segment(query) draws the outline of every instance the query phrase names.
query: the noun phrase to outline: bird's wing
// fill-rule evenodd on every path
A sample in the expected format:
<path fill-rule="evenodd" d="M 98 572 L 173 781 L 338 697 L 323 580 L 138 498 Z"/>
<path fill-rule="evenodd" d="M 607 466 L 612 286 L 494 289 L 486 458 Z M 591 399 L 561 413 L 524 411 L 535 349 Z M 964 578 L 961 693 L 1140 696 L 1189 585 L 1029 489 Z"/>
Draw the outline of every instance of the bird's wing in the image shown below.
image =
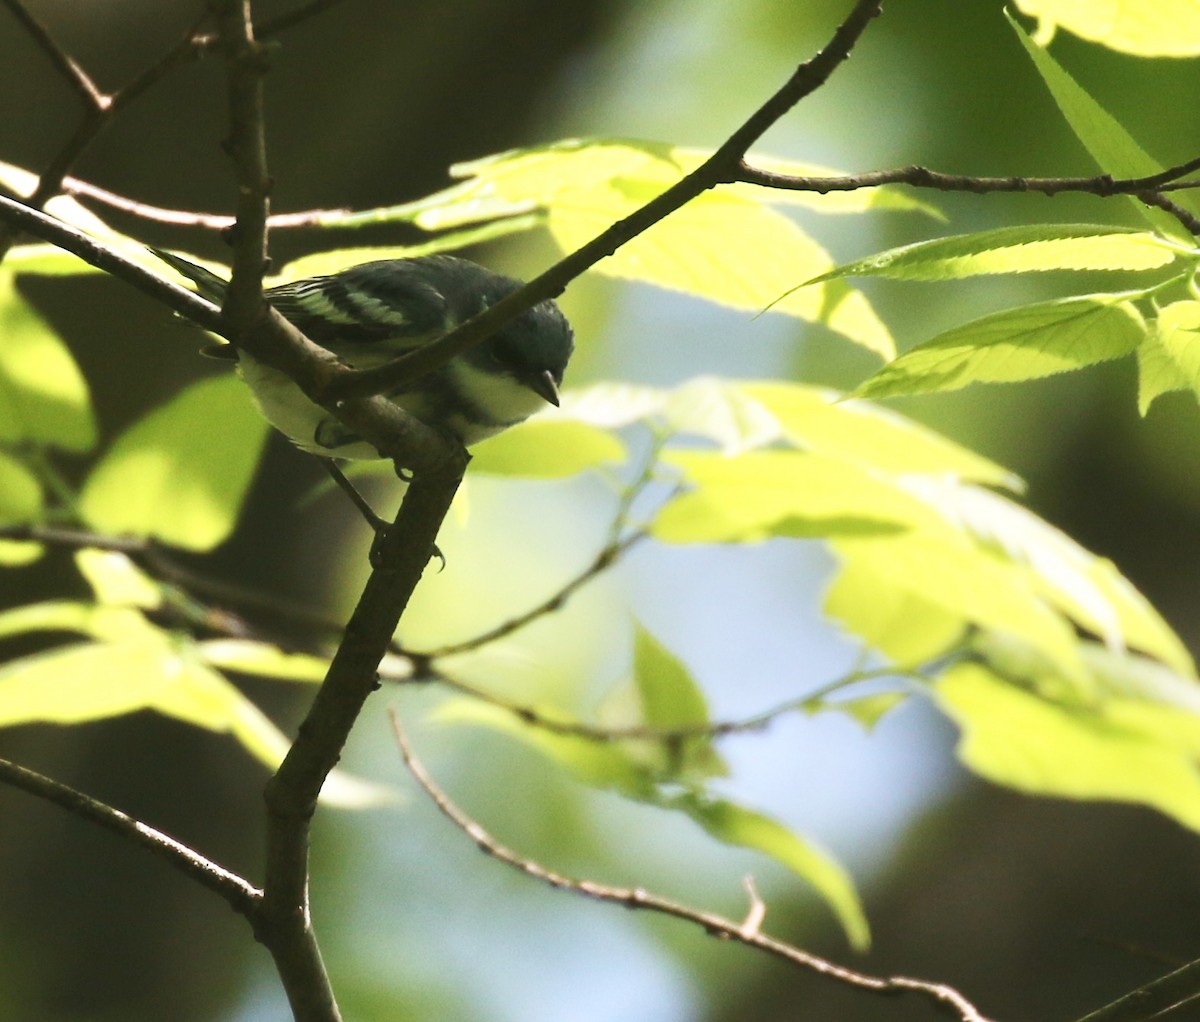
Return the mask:
<path fill-rule="evenodd" d="M 387 341 L 405 348 L 441 331 L 448 325 L 445 299 L 440 293 L 413 274 L 405 260 L 362 265 L 332 276 L 310 278 L 269 289 L 264 295 L 276 309 L 310 338 L 335 350 L 342 344 L 359 345 Z"/>
<path fill-rule="evenodd" d="M 228 282 L 205 268 L 171 252 L 149 246 L 151 252 L 182 275 L 193 281 L 199 294 L 210 301 L 218 304 L 222 302 L 228 286 Z"/>

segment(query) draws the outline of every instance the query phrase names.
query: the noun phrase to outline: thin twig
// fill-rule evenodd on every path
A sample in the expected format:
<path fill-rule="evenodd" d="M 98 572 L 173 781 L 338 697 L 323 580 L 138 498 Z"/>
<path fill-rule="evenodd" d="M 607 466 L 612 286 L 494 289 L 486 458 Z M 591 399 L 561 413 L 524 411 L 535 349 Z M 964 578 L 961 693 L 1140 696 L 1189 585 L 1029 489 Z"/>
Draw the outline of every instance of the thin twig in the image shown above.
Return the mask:
<path fill-rule="evenodd" d="M 623 489 L 609 528 L 607 542 L 585 568 L 539 604 L 485 632 L 459 642 L 444 645 L 433 650 L 411 654 L 416 660 L 427 663 L 445 657 L 471 651 L 507 637 L 542 617 L 560 610 L 571 596 L 591 580 L 611 567 L 633 547 L 649 536 L 645 527 L 630 528 L 630 517 L 633 505 L 654 480 L 660 454 L 667 438 L 666 433 L 656 434 L 637 474 Z"/>
<path fill-rule="evenodd" d="M 197 883 L 220 896 L 236 911 L 245 916 L 252 917 L 263 894 L 242 878 L 173 838 L 115 808 L 59 782 L 0 758 L 0 781 L 58 806 L 87 821 L 98 825 L 155 854 Z"/>
<path fill-rule="evenodd" d="M 999 192 L 1043 194 L 1049 196 L 1069 192 L 1081 192 L 1103 197 L 1130 195 L 1146 203 L 1163 209 L 1178 219 L 1192 234 L 1200 233 L 1200 220 L 1159 193 L 1158 189 L 1177 177 L 1191 172 L 1200 166 L 1200 157 L 1157 174 L 1141 178 L 1115 179 L 1106 174 L 1087 177 L 992 177 L 948 174 L 920 166 L 909 166 L 854 175 L 819 177 L 786 175 L 757 168 L 743 160 L 728 181 L 755 184 L 771 188 L 823 194 L 900 184 L 943 191 L 955 191 L 979 194 Z"/>
<path fill-rule="evenodd" d="M 33 193 L 24 198 L 28 206 L 39 209 L 62 189 L 63 182 L 70 170 L 98 135 L 128 103 L 142 94 L 174 68 L 200 55 L 193 42 L 198 22 L 173 46 L 124 87 L 113 94 L 104 94 L 81 67 L 63 51 L 44 28 L 25 13 L 18 0 L 4 0 L 71 82 L 84 100 L 85 112 L 82 121 L 41 174 Z M 0 260 L 16 240 L 16 232 L 7 224 L 0 232 Z"/>
<path fill-rule="evenodd" d="M 690 740 L 717 739 L 734 734 L 762 731 L 783 715 L 808 711 L 827 695 L 856 684 L 888 677 L 904 677 L 925 680 L 920 669 L 890 666 L 850 672 L 802 696 L 786 700 L 764 710 L 741 718 L 702 722 L 666 728 L 643 725 L 603 726 L 549 714 L 529 706 L 511 701 L 448 675 L 441 669 L 432 667 L 420 673 L 421 680 L 431 681 L 509 713 L 523 722 L 551 733 L 607 744 L 624 741 L 653 742 L 671 746 Z M 424 663 L 422 654 L 410 654 L 416 663 Z"/>
<path fill-rule="evenodd" d="M 47 55 L 60 74 L 77 94 L 87 109 L 97 111 L 105 109 L 110 100 L 76 61 L 60 47 L 48 30 L 27 10 L 21 0 L 3 0 L 4 4 L 17 19 L 43 52 Z"/>
<path fill-rule="evenodd" d="M 69 194 L 91 199 L 109 207 L 148 221 L 190 227 L 198 227 L 215 230 L 226 230 L 234 225 L 236 218 L 231 215 L 169 209 L 134 200 L 75 177 L 67 176 L 62 183 L 63 191 Z M 270 229 L 281 229 L 320 226 L 329 221 L 334 221 L 349 215 L 352 211 L 346 208 L 313 210 L 270 214 L 267 222 Z"/>
<path fill-rule="evenodd" d="M 901 976 L 876 977 L 847 968 L 762 933 L 757 926 L 738 922 L 651 894 L 640 888 L 623 888 L 567 877 L 508 849 L 458 807 L 435 783 L 413 752 L 396 713 L 392 710 L 391 717 L 397 742 L 406 767 L 440 811 L 487 855 L 555 889 L 569 891 L 591 899 L 670 916 L 698 926 L 710 935 L 762 951 L 823 978 L 873 994 L 891 996 L 914 993 L 929 999 L 942 1012 L 963 1022 L 988 1022 L 987 1018 L 963 994 L 949 986 Z M 755 916 L 753 906 L 748 921 Z"/>
<path fill-rule="evenodd" d="M 561 609 L 570 597 L 594 578 L 609 568 L 635 545 L 648 536 L 643 530 L 631 534 L 614 544 L 606 545 L 580 573 L 561 586 L 553 595 L 523 613 L 505 621 L 489 630 L 456 643 L 450 643 L 429 651 L 416 652 L 411 655 L 421 660 L 430 661 L 471 651 L 505 638 L 540 618 Z"/>
<path fill-rule="evenodd" d="M 26 204 L 37 209 L 62 190 L 71 169 L 95 139 L 125 107 L 142 95 L 175 68 L 206 56 L 217 49 L 218 35 L 202 35 L 199 29 L 210 16 L 205 10 L 177 42 L 121 88 L 110 94 L 101 90 L 87 73 L 57 42 L 45 27 L 29 14 L 20 0 L 2 0 L 80 97 L 85 107 L 84 119 L 41 174 L 33 193 L 25 198 Z M 262 25 L 259 38 L 276 35 L 330 8 L 341 0 L 310 0 L 291 12 L 286 12 Z M 0 231 L 0 261 L 16 239 L 16 234 L 7 223 Z"/>
<path fill-rule="evenodd" d="M 1107 1005 L 1080 1018 L 1076 1022 L 1146 1022 L 1176 1008 L 1200 998 L 1200 961 L 1194 961 L 1121 997 Z"/>

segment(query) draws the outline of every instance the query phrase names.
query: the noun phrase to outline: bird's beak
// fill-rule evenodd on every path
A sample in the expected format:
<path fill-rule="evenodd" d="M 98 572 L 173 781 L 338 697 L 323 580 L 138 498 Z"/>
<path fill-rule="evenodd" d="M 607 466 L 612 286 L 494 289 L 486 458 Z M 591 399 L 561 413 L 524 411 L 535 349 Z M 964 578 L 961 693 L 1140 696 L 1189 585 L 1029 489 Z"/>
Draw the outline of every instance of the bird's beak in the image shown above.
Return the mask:
<path fill-rule="evenodd" d="M 558 386 L 551 371 L 547 369 L 533 378 L 529 384 L 531 389 L 549 403 L 557 407 L 560 405 Z"/>

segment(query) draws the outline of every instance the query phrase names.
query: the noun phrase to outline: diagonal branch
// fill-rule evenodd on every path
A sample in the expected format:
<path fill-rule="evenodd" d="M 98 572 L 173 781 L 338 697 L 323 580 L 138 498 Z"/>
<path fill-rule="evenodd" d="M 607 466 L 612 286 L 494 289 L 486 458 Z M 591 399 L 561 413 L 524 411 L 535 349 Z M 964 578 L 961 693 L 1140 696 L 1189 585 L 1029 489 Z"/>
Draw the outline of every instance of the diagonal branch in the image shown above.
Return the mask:
<path fill-rule="evenodd" d="M 81 66 L 61 48 L 45 26 L 28 11 L 20 0 L 3 0 L 4 4 L 55 66 L 59 73 L 79 96 L 86 109 L 93 111 L 103 111 L 108 105 L 111 98 L 104 94 Z"/>
<path fill-rule="evenodd" d="M 6 760 L 0 758 L 0 781 L 56 805 L 81 818 L 112 832 L 153 853 L 193 880 L 221 897 L 239 914 L 252 918 L 263 894 L 238 875 L 226 869 L 173 838 L 115 808 L 65 785 Z"/>
<path fill-rule="evenodd" d="M 501 326 L 542 301 L 557 297 L 573 279 L 708 189 L 731 179 L 749 148 L 769 128 L 801 100 L 819 88 L 846 59 L 871 20 L 880 13 L 882 0 L 857 0 L 850 14 L 834 33 L 828 44 L 809 60 L 801 64 L 785 84 L 739 127 L 702 165 L 654 199 L 545 271 L 526 285 L 441 338 L 383 366 L 331 382 L 325 397 L 345 397 L 372 394 L 406 385 L 441 366 L 494 333 Z"/>
<path fill-rule="evenodd" d="M 762 933 L 751 921 L 756 912 L 752 897 L 751 917 L 740 923 L 651 894 L 640 888 L 623 888 L 568 877 L 553 871 L 537 862 L 520 856 L 500 843 L 464 812 L 439 788 L 414 754 L 396 714 L 391 715 L 397 743 L 406 766 L 417 782 L 443 814 L 487 855 L 556 889 L 568 891 L 599 901 L 673 917 L 695 925 L 717 939 L 733 941 L 766 953 L 817 976 L 872 994 L 889 996 L 918 993 L 946 1015 L 964 1022 L 988 1022 L 987 1018 L 965 996 L 950 986 L 902 976 L 876 977 L 847 968 Z"/>
<path fill-rule="evenodd" d="M 189 290 L 175 284 L 128 259 L 96 239 L 24 202 L 0 195 L 0 220 L 14 233 L 23 231 L 75 255 L 84 261 L 129 284 L 202 328 L 224 336 L 226 331 L 216 306 Z"/>

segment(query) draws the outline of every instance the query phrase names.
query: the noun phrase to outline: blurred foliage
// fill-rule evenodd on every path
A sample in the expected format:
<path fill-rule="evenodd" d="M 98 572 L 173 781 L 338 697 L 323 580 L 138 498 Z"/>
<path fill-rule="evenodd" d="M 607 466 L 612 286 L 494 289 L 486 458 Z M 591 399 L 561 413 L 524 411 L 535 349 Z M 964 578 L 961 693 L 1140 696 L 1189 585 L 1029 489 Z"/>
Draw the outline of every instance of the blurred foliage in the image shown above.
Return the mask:
<path fill-rule="evenodd" d="M 1193 445 L 1198 374 L 1194 243 L 1166 211 L 1140 206 L 1151 230 L 1126 230 L 1127 203 L 1093 198 L 1087 219 L 1057 224 L 1022 197 L 1007 208 L 1033 222 L 964 231 L 892 212 L 938 212 L 897 187 L 822 197 L 732 185 L 711 191 L 596 268 L 629 290 L 581 282 L 589 348 L 621 354 L 617 331 L 634 335 L 629 382 L 574 386 L 562 406 L 483 446 L 444 536 L 446 579 L 429 578 L 400 633 L 460 690 L 452 699 L 408 693 L 429 721 L 484 732 L 453 758 L 458 727 L 430 728 L 422 737 L 488 812 L 527 837 L 536 854 L 623 872 L 660 864 L 691 900 L 726 890 L 745 849 L 766 855 L 816 890 L 854 948 L 866 947 L 868 917 L 848 875 L 788 801 L 775 807 L 714 740 L 792 718 L 850 717 L 881 731 L 920 695 L 959 729 L 958 759 L 980 777 L 1030 794 L 1146 805 L 1200 830 L 1196 678 L 1185 640 L 1111 562 L 998 490 L 1021 490 L 1020 475 L 909 418 L 862 400 L 1020 382 L 1019 395 L 913 408 L 946 424 L 964 413 L 987 455 L 1027 450 L 1034 497 L 1076 506 L 1069 447 L 1117 399 L 1145 414 L 1159 396 L 1185 391 Z M 230 378 L 204 379 L 160 354 L 171 325 L 143 308 L 132 319 L 86 267 L 37 245 L 19 248 L 0 273 L 0 523 L 10 526 L 10 561 L 44 552 L 16 542 L 30 525 L 90 530 L 103 555 L 46 549 L 38 564 L 6 571 L 0 724 L 100 722 L 143 710 L 234 737 L 260 762 L 277 763 L 297 704 L 254 678 L 315 682 L 365 564 L 324 513 L 280 514 L 305 484 L 288 475 L 245 395 Z M 756 102 L 766 62 L 783 74 L 826 35 L 844 5 L 753 2 L 744 8 L 667 2 L 605 11 L 613 31 L 585 46 L 582 22 L 600 32 L 602 4 L 569 16 L 515 3 L 508 31 L 524 56 L 494 54 L 497 28 L 485 4 L 415 9 L 401 31 L 384 5 L 346 6 L 286 40 L 277 58 L 282 194 L 331 206 L 366 197 L 284 251 L 319 248 L 288 274 L 327 272 L 361 259 L 506 240 L 500 260 L 530 260 L 542 233 L 568 251 L 681 178 L 717 143 Z M 1115 177 L 1153 174 L 1177 155 L 1149 156 L 1163 134 L 1083 85 L 1094 68 L 1129 70 L 1116 56 L 1088 54 L 1077 78 L 1023 34 L 996 66 L 963 53 L 962 39 L 1012 42 L 997 5 L 950 6 L 930 0 L 879 20 L 846 70 L 770 136 L 771 148 L 806 158 L 754 157 L 776 173 L 826 174 L 825 162 L 862 165 L 904 142 L 902 160 L 933 164 L 954 152 L 985 173 L 1046 172 L 1054 107 L 1099 168 Z M 762 663 L 747 649 L 737 672 L 719 672 L 690 655 L 689 643 L 742 613 L 723 599 L 724 578 L 704 579 L 712 613 L 675 622 L 682 641 L 635 622 L 611 580 L 562 607 L 554 600 L 598 548 L 600 571 L 647 536 L 653 559 L 678 546 L 703 566 L 710 547 L 819 541 L 830 560 L 821 621 L 793 627 L 858 658 L 849 669 Z M 6 749 L 136 813 L 162 769 L 143 759 L 132 787 L 91 778 L 114 754 L 100 741 L 25 727 Z M 532 98 L 557 59 L 563 95 L 618 68 L 592 107 L 537 102 L 614 136 L 516 148 L 549 129 L 517 126 L 505 116 L 493 60 Z M 346 91 L 370 74 L 439 128 L 465 109 L 473 151 L 427 145 L 400 187 L 395 141 Z M 408 964 L 394 986 L 357 968 L 347 1004 L 406 1004 L 413 1018 L 488 997 L 480 979 L 469 992 Z M 1166 42 L 1127 4 L 1107 27 L 1045 3 L 1019 7 L 1065 29 L 1134 53 L 1166 53 Z M 216 193 L 177 174 L 149 186 L 145 167 L 105 154 L 90 168 L 155 201 L 207 205 Z M 155 230 L 116 212 L 102 219 L 64 195 L 51 210 L 138 260 Z M 253 873 L 255 807 L 244 804 L 225 837 L 190 818 L 182 833 Z M 1107 398 L 1108 381 L 1027 383 L 1132 355 L 1138 391 Z M 295 66 L 336 51 L 339 39 L 367 47 L 345 82 L 318 74 L 319 104 Z M 687 122 L 643 130 L 664 112 L 628 90 L 675 70 Z M 4 995 L 22 1017 L 71 1018 L 76 1009 L 26 983 Z M 907 90 L 921 99 L 880 133 L 834 131 Z M 773 670 L 781 681 L 773 710 L 726 700 L 743 675 Z M 335 802 L 378 805 L 392 787 L 339 774 L 325 793 Z M 707 54 L 748 72 L 713 101 L 695 62 Z M 41 162 L 22 137 L 0 179 L 21 192 Z M 49 844 L 37 829 L 0 853 L 14 876 Z M 190 583 L 224 575 L 243 594 L 264 588 L 270 597 L 226 615 L 221 586 Z M 157 152 L 171 152 L 182 98 L 165 86 Z M 203 776 L 227 755 L 210 749 L 170 764 L 171 775 Z M 989 108 L 1001 125 L 1023 110 L 1022 136 L 962 130 Z M 1108 284 L 1058 292 L 1048 270 L 1103 273 Z M 819 347 L 822 330 L 850 338 L 883 368 Z M 885 289 L 931 284 L 964 289 L 945 304 Z M 802 793 L 826 779 L 790 764 L 774 780 Z M 428 47 L 398 72 L 381 39 Z M 156 1017 L 117 993 L 100 1010 L 116 1018 Z M 841 390 L 797 382 L 779 367 L 800 364 L 806 378 L 842 375 Z M 39 961 L 40 975 L 78 969 L 79 950 Z M 637 304 L 659 304 L 671 335 L 654 335 Z M 849 261 L 836 266 L 828 215 L 837 213 Z M 669 820 L 672 813 L 728 847 L 717 853 Z M 449 164 L 458 182 L 437 192 L 422 174 Z M 218 1017 L 207 998 L 194 995 L 178 1017 Z M 524 630 L 503 623 L 543 600 L 546 612 Z M 397 895 L 386 927 L 416 928 Z M 1024 106 L 1030 82 L 1041 79 L 1053 101 Z M 221 775 L 241 793 L 257 784 L 245 768 Z M 13 927 L 37 935 L 36 898 Z M 545 778 L 547 760 L 592 793 Z M 372 157 L 334 161 L 335 139 Z M 670 366 L 671 386 L 648 386 L 657 361 Z M 344 884 L 365 857 L 360 845 L 341 866 Z M 138 997 L 165 997 L 166 982 L 148 978 Z M 968 200 L 954 195 L 937 207 L 960 217 Z M 354 936 L 329 933 L 334 961 Z M 1001 65 L 1012 90 L 986 92 Z M 1164 456 L 1165 472 L 1185 472 L 1188 458 Z M 385 678 L 407 682 L 404 663 L 385 665 Z M 94 317 L 86 292 L 116 310 Z M 1007 275 L 986 294 L 973 277 Z M 399 841 L 394 817 L 371 824 Z M 1088 173 L 1066 158 L 1049 173 Z M 26 88 L 41 71 L 8 70 Z M 1098 394 L 1094 417 L 1074 406 Z M 1192 584 L 1174 598 L 1194 608 Z M 647 1003 L 669 1002 L 664 982 Z M 796 124 L 819 134 L 803 146 Z M 592 350 L 577 365 L 605 364 Z"/>

